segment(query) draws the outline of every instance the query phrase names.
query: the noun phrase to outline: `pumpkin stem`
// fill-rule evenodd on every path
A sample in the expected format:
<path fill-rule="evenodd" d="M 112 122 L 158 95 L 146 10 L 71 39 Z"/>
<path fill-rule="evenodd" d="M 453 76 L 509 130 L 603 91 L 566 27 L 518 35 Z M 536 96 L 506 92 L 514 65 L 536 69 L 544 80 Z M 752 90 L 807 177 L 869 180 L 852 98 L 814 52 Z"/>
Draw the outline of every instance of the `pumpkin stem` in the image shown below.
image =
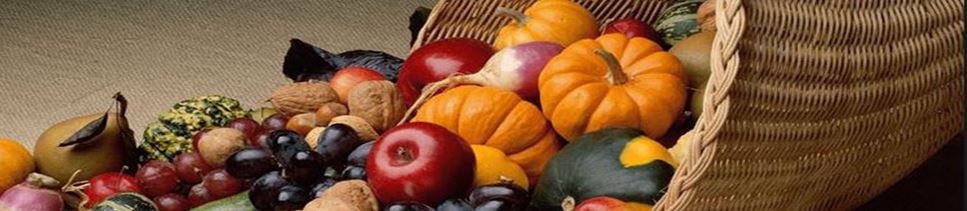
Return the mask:
<path fill-rule="evenodd" d="M 562 201 L 561 206 L 563 211 L 572 211 L 575 209 L 576 205 L 576 201 L 573 197 L 569 196 L 565 196 L 567 197 Z"/>
<path fill-rule="evenodd" d="M 501 15 L 504 16 L 508 16 L 515 20 L 517 23 L 518 27 L 523 27 L 525 26 L 527 21 L 528 21 L 528 17 L 522 13 L 518 11 L 509 8 L 503 7 L 497 7 L 495 11 L 495 14 L 499 16 Z"/>
<path fill-rule="evenodd" d="M 608 71 L 607 78 L 609 82 L 613 85 L 618 85 L 626 83 L 628 79 L 627 75 L 622 70 L 620 63 L 616 57 L 612 54 L 603 49 L 598 49 L 593 52 L 605 60 L 605 62 L 608 66 Z"/>

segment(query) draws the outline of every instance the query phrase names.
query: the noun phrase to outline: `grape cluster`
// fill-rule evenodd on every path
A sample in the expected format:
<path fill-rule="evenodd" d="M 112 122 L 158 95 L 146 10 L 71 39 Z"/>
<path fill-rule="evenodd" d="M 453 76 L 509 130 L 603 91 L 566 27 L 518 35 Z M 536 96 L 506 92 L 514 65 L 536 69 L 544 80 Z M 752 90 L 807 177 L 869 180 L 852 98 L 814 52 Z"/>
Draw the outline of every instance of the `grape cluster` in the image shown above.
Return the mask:
<path fill-rule="evenodd" d="M 500 183 L 481 186 L 474 189 L 465 199 L 461 198 L 449 199 L 440 204 L 435 209 L 427 205 L 416 202 L 396 202 L 386 205 L 384 210 L 389 211 L 467 211 L 471 210 L 478 211 L 518 211 L 527 210 L 530 199 L 529 194 L 524 188 L 511 183 Z"/>
<path fill-rule="evenodd" d="M 261 210 L 297 210 L 302 208 L 319 194 L 341 180 L 354 179 L 365 179 L 365 160 L 372 145 L 360 139 L 351 127 L 340 124 L 331 125 L 324 130 L 317 140 L 307 140 L 298 132 L 286 129 L 272 128 L 271 120 L 267 119 L 261 126 L 272 130 L 256 135 L 258 146 L 235 152 L 226 162 L 225 170 L 234 177 L 251 181 L 251 190 L 248 197 L 255 207 Z M 314 141 L 318 144 L 315 149 L 311 149 L 307 141 Z"/>

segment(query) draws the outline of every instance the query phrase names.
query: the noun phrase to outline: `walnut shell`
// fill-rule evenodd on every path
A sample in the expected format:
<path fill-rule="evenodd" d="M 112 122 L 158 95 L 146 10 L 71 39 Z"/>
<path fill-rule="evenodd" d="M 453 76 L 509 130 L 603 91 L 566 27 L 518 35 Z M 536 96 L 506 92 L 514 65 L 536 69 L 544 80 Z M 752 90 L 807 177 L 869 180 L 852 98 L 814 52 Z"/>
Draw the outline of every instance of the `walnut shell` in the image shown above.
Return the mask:
<path fill-rule="evenodd" d="M 326 82 L 316 81 L 301 82 L 286 84 L 275 91 L 270 99 L 271 102 L 278 111 L 287 116 L 292 116 L 303 113 L 315 113 L 319 108 L 327 103 L 339 101 L 334 90 Z"/>
<path fill-rule="evenodd" d="M 315 149 L 317 144 L 318 139 L 321 134 L 325 129 L 327 127 L 316 127 L 312 129 L 306 134 L 306 135 L 304 139 L 307 143 L 308 144 L 310 149 Z"/>
<path fill-rule="evenodd" d="M 348 95 L 348 106 L 350 115 L 361 117 L 367 121 L 378 133 L 394 126 L 402 119 L 406 111 L 402 96 L 396 87 L 392 82 L 385 80 L 374 80 L 360 83 L 351 89 Z"/>
<path fill-rule="evenodd" d="M 367 121 L 360 117 L 348 115 L 344 115 L 333 118 L 330 122 L 328 126 L 335 124 L 343 124 L 351 127 L 356 132 L 360 139 L 365 141 L 369 141 L 377 139 L 379 135 Z"/>
<path fill-rule="evenodd" d="M 348 180 L 339 182 L 326 190 L 317 198 L 305 206 L 303 210 L 307 211 L 314 210 L 348 210 L 371 211 L 379 211 L 379 203 L 373 192 L 365 181 L 361 180 Z"/>

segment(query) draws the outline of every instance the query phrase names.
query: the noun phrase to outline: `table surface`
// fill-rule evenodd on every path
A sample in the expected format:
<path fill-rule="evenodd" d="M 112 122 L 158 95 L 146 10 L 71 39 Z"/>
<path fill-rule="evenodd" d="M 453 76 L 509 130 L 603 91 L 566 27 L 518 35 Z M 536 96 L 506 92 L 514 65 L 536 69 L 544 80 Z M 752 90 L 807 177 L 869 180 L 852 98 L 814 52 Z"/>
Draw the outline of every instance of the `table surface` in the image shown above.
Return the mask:
<path fill-rule="evenodd" d="M 191 96 L 220 94 L 238 99 L 247 107 L 261 106 L 275 88 L 290 81 L 281 75 L 281 64 L 290 38 L 298 38 L 328 50 L 339 52 L 356 49 L 380 50 L 405 58 L 410 37 L 407 27 L 409 14 L 418 6 L 432 7 L 434 0 L 269 1 L 105 1 L 6 0 L 0 6 L 0 73 L 0 99 L 6 99 L 0 106 L 0 136 L 20 141 L 31 148 L 34 140 L 49 126 L 66 118 L 100 112 L 110 105 L 112 93 L 120 91 L 130 100 L 129 118 L 132 128 L 142 128 L 158 114 L 174 103 Z M 963 194 L 961 142 L 956 141 L 907 179 L 863 208 L 872 210 L 930 205 L 940 208 L 959 207 Z M 954 183 L 959 185 L 942 193 L 929 189 L 936 187 L 950 187 Z M 943 173 L 957 171 L 956 177 Z"/>

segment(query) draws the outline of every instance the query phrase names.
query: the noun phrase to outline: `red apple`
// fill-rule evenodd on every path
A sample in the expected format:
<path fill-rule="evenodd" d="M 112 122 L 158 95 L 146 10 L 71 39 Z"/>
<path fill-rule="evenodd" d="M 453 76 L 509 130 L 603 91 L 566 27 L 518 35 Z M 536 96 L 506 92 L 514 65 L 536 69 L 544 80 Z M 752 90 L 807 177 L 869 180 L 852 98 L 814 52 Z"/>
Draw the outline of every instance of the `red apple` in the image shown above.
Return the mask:
<path fill-rule="evenodd" d="M 344 104 L 347 103 L 347 96 L 352 87 L 362 82 L 372 80 L 386 80 L 386 78 L 381 74 L 371 69 L 363 67 L 354 67 L 348 67 L 337 71 L 329 81 L 331 87 L 335 90 L 340 102 Z"/>
<path fill-rule="evenodd" d="M 623 18 L 610 22 L 605 29 L 604 34 L 615 33 L 621 33 L 625 34 L 628 38 L 635 37 L 642 37 L 648 39 L 657 43 L 661 41 L 661 35 L 653 28 L 649 25 L 641 21 L 631 18 Z"/>
<path fill-rule="evenodd" d="M 368 181 L 378 200 L 384 204 L 388 204 L 393 202 L 412 201 L 423 203 L 434 207 L 449 198 L 462 196 L 470 190 L 474 176 L 475 164 L 475 157 L 469 145 L 459 136 L 436 124 L 420 122 L 413 122 L 394 127 L 383 134 L 375 143 L 367 159 L 366 170 L 368 177 Z"/>
<path fill-rule="evenodd" d="M 603 196 L 586 199 L 583 201 L 572 210 L 577 211 L 624 211 L 647 210 L 651 208 L 646 205 L 638 203 L 628 203 L 611 197 Z"/>
<path fill-rule="evenodd" d="M 419 96 L 424 86 L 433 82 L 439 81 L 455 73 L 469 74 L 478 72 L 494 53 L 493 48 L 486 43 L 474 39 L 464 38 L 451 38 L 436 41 L 419 48 L 410 54 L 402 66 L 397 85 L 407 105 L 412 105 Z"/>

